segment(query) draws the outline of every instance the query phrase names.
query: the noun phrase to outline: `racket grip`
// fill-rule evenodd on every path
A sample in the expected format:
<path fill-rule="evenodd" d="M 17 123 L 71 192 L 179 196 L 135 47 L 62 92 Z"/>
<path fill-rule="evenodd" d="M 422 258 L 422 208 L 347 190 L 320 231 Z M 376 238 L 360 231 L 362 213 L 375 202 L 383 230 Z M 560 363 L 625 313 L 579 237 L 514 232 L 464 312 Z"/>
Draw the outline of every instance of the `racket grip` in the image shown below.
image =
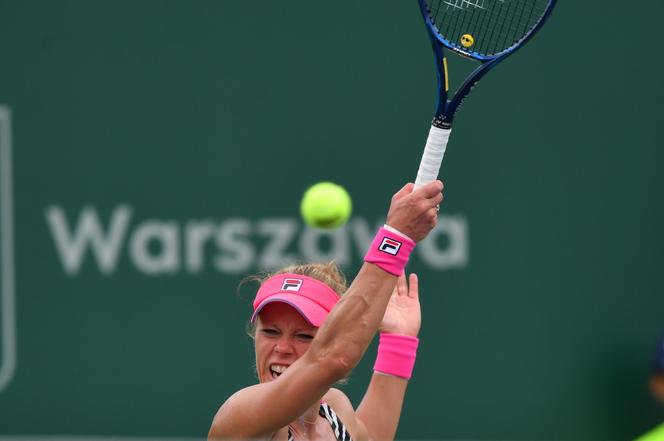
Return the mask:
<path fill-rule="evenodd" d="M 443 158 L 449 139 L 451 129 L 442 129 L 432 125 L 422 157 L 415 182 L 415 186 L 418 187 L 433 181 L 437 178 Z"/>

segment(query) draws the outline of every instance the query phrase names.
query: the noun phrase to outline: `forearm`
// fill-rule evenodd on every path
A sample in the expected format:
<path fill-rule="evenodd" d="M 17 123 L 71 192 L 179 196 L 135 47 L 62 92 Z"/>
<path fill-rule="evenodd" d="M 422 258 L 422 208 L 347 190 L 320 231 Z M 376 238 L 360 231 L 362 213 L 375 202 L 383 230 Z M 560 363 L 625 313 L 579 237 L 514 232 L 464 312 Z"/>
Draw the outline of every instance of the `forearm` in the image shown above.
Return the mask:
<path fill-rule="evenodd" d="M 385 374 L 374 372 L 370 384 L 360 405 L 357 410 L 357 416 L 364 424 L 369 434 L 370 439 L 376 441 L 390 441 L 394 439 L 399 422 L 406 390 L 408 383 L 407 379 L 397 377 Z"/>
<path fill-rule="evenodd" d="M 393 233 L 379 232 L 382 236 L 376 236 L 367 255 L 365 262 L 350 288 L 331 312 L 319 330 L 307 354 L 313 358 L 312 363 L 321 362 L 332 366 L 333 374 L 343 378 L 360 360 L 381 322 L 398 276 L 402 273 L 415 243 L 423 239 L 436 224 L 437 214 L 436 205 L 442 201 L 442 182 L 436 180 L 414 191 L 413 184 L 408 184 L 393 196 L 387 218 L 387 224 L 400 233 L 394 238 Z"/>
<path fill-rule="evenodd" d="M 319 331 L 308 352 L 311 356 L 324 358 L 338 362 L 342 372 L 338 373 L 339 378 L 347 375 L 360 360 L 374 336 L 384 314 L 385 309 L 395 285 L 397 278 L 374 265 L 369 263 L 364 263 L 357 276 L 348 290 L 332 311 Z"/>

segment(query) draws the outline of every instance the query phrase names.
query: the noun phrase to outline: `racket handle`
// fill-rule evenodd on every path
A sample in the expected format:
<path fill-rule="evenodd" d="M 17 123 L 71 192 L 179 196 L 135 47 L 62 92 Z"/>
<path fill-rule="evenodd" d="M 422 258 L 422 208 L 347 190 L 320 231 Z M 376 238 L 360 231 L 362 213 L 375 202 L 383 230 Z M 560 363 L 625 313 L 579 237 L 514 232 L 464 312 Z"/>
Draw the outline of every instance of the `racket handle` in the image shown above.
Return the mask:
<path fill-rule="evenodd" d="M 415 186 L 418 187 L 433 181 L 437 179 L 439 171 L 448 142 L 451 131 L 451 129 L 443 129 L 432 126 L 428 137 L 415 182 Z"/>

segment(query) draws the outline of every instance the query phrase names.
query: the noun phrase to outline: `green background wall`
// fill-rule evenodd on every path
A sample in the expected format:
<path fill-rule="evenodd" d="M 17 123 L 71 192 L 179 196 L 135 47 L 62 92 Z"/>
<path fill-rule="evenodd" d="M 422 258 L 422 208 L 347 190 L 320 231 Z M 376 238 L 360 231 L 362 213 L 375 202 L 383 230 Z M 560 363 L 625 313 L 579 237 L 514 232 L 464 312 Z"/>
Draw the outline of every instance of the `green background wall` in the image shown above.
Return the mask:
<path fill-rule="evenodd" d="M 431 116 L 434 90 L 431 54 L 415 0 L 311 2 L 307 1 L 38 1 L 0 0 L 0 104 L 12 110 L 16 368 L 0 395 L 0 435 L 205 436 L 215 409 L 234 391 L 253 382 L 251 343 L 244 333 L 252 293 L 235 291 L 242 276 L 280 263 L 283 256 L 300 259 L 337 257 L 351 277 L 358 268 L 365 238 L 384 215 L 392 192 L 414 177 Z M 486 77 L 461 110 L 442 172 L 447 187 L 442 228 L 410 265 L 421 276 L 424 313 L 423 344 L 399 432 L 400 439 L 619 440 L 632 438 L 664 418 L 647 391 L 646 382 L 656 338 L 664 330 L 662 169 L 663 67 L 657 56 L 662 3 L 630 5 L 616 0 L 562 1 L 550 22 L 530 45 Z M 355 200 L 355 216 L 348 227 L 328 237 L 303 229 L 297 214 L 299 196 L 310 183 L 329 179 L 346 185 Z M 358 403 L 373 362 L 372 348 L 345 390 Z M 99 257 L 82 241 L 78 256 L 73 236 L 98 226 Z M 198 252 L 191 237 L 203 233 L 211 235 Z M 274 237 L 285 239 L 285 251 L 273 253 Z M 13 328 L 4 313 L 3 332 Z"/>

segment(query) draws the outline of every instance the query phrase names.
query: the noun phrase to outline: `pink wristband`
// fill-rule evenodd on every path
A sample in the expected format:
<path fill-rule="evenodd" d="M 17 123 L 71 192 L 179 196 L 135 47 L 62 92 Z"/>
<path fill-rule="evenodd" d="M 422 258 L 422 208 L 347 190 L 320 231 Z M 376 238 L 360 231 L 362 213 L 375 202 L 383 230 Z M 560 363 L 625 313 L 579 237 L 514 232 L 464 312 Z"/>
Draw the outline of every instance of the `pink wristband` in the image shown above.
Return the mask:
<path fill-rule="evenodd" d="M 405 267 L 408 262 L 409 256 L 415 246 L 415 242 L 406 236 L 385 227 L 381 227 L 375 237 L 364 258 L 365 262 L 373 263 L 385 271 L 396 276 L 400 276 L 404 271 Z"/>
<path fill-rule="evenodd" d="M 374 367 L 374 371 L 383 373 L 407 379 L 411 378 L 415 362 L 417 348 L 420 340 L 416 337 L 387 333 L 380 333 L 380 337 L 377 356 Z"/>

